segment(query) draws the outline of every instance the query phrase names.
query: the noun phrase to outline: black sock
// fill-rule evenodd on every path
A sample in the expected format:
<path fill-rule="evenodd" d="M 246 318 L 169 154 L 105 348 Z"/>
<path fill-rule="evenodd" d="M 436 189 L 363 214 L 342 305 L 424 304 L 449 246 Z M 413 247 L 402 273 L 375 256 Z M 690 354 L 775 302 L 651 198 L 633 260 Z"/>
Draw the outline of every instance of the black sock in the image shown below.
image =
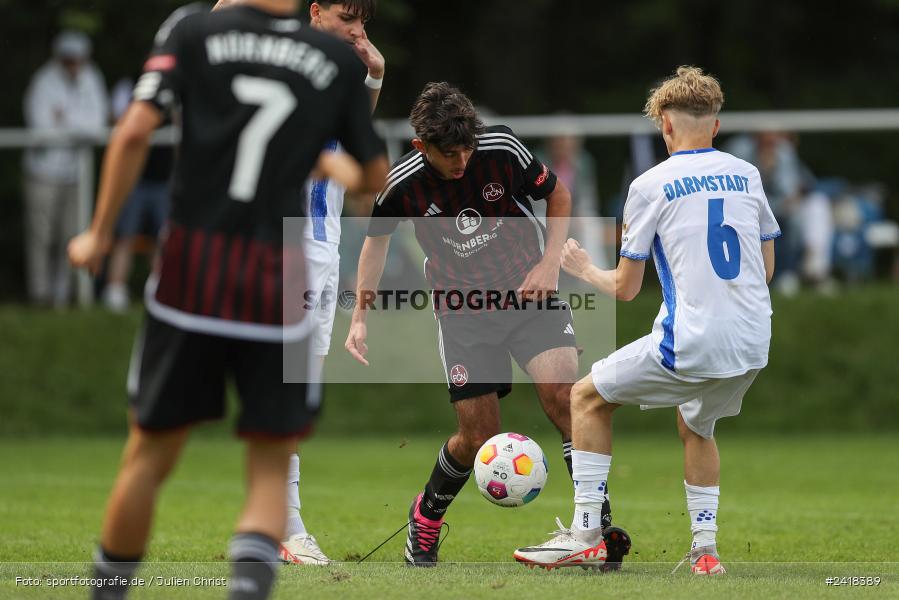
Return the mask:
<path fill-rule="evenodd" d="M 563 450 L 563 457 L 568 471 L 570 476 L 574 475 L 573 474 L 573 469 L 571 452 L 572 452 L 572 440 L 563 440 L 562 444 Z"/>
<path fill-rule="evenodd" d="M 601 513 L 601 525 L 603 529 L 604 529 L 612 525 L 612 517 L 609 496 L 609 492 L 608 483 L 606 483 L 605 498 L 602 506 Z"/>
<path fill-rule="evenodd" d="M 229 555 L 232 562 L 232 573 L 229 585 L 229 600 L 263 600 L 268 598 L 273 585 L 278 564 L 278 546 L 279 542 L 259 533 L 237 533 L 232 537 L 229 547 Z"/>
<path fill-rule="evenodd" d="M 424 495 L 420 507 L 421 516 L 434 520 L 440 520 L 455 497 L 466 483 L 471 473 L 472 467 L 460 464 L 449 452 L 447 442 L 441 449 L 429 480 L 425 486 Z"/>
<path fill-rule="evenodd" d="M 94 578 L 97 582 L 92 589 L 92 600 L 121 600 L 125 598 L 129 587 L 130 581 L 141 562 L 141 557 L 127 557 L 111 555 L 98 546 L 94 554 Z"/>

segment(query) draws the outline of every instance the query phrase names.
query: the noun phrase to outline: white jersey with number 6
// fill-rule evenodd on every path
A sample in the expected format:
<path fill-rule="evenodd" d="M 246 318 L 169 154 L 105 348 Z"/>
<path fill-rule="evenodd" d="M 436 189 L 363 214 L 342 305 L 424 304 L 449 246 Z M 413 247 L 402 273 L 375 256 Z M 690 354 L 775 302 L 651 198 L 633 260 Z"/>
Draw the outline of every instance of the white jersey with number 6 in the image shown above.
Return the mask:
<path fill-rule="evenodd" d="M 643 174 L 631 184 L 624 212 L 621 256 L 637 260 L 654 259 L 662 287 L 663 303 L 653 326 L 652 341 L 660 363 L 674 373 L 695 377 L 720 378 L 736 376 L 766 366 L 771 333 L 771 306 L 760 242 L 778 237 L 780 232 L 765 195 L 758 170 L 752 165 L 729 154 L 708 148 L 674 153 L 670 158 Z"/>

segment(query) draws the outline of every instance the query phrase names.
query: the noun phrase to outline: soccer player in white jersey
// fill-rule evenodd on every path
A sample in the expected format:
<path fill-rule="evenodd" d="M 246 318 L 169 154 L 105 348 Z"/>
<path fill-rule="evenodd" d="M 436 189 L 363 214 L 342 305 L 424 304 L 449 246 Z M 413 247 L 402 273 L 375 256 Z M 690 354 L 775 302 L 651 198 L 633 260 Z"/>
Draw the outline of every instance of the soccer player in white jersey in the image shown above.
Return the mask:
<path fill-rule="evenodd" d="M 341 231 L 340 221 L 346 187 L 331 179 L 317 178 L 313 175 L 307 182 L 305 190 L 306 213 L 308 217 L 305 248 L 309 291 L 304 299 L 311 308 L 314 325 L 311 340 L 311 353 L 319 358 L 318 365 L 320 369 L 329 351 L 334 320 L 339 280 L 339 243 Z M 367 70 L 365 80 L 373 110 L 377 104 L 385 69 L 385 61 L 382 55 L 366 36 L 365 25 L 375 12 L 376 0 L 321 0 L 310 3 L 310 20 L 312 27 L 332 34 L 351 45 Z M 307 532 L 300 514 L 299 484 L 300 474 L 299 453 L 292 455 L 288 475 L 288 522 L 285 540 L 281 543 L 280 554 L 282 561 L 297 564 L 325 565 L 330 562 L 312 535 Z M 336 141 L 329 144 L 328 150 L 339 151 Z"/>
<path fill-rule="evenodd" d="M 339 244 L 341 229 L 340 219 L 346 187 L 333 179 L 318 177 L 314 173 L 305 186 L 303 199 L 308 222 L 304 251 L 306 255 L 308 290 L 303 299 L 311 313 L 314 326 L 311 336 L 311 353 L 317 357 L 318 373 L 313 374 L 313 379 L 317 379 L 329 350 L 335 314 L 339 275 Z M 361 61 L 360 78 L 366 69 L 365 81 L 373 111 L 377 104 L 385 71 L 385 58 L 366 36 L 365 25 L 374 16 L 377 0 L 318 0 L 310 3 L 310 23 L 313 28 L 332 34 L 351 46 Z M 290 458 L 287 498 L 288 512 L 287 531 L 279 551 L 282 561 L 295 564 L 326 565 L 331 562 L 320 548 L 315 537 L 308 533 L 300 513 L 299 485 L 300 473 L 299 454 L 295 453 Z M 242 0 L 219 0 L 214 9 L 241 4 Z M 328 144 L 327 150 L 339 153 L 340 149 L 335 141 Z M 328 165 L 337 168 L 347 168 L 342 161 Z"/>
<path fill-rule="evenodd" d="M 660 129 L 671 157 L 639 177 L 631 184 L 625 208 L 620 262 L 615 270 L 599 270 L 575 240 L 568 240 L 561 256 L 564 270 L 624 302 L 633 299 L 640 290 L 646 260 L 653 257 L 662 287 L 663 302 L 650 334 L 627 345 L 592 366 L 592 372 L 572 388 L 574 511 L 573 523 L 542 545 L 518 549 L 513 555 L 520 562 L 549 567 L 601 564 L 606 554 L 599 520 L 612 458 L 612 414 L 620 405 L 639 405 L 644 408 L 676 406 L 678 429 L 684 446 L 685 488 L 693 540 L 688 556 L 694 574 L 716 575 L 725 573 L 716 548 L 720 461 L 713 433 L 717 419 L 739 414 L 743 396 L 768 360 L 772 313 L 768 287 L 774 268 L 774 238 L 781 235 L 764 193 L 757 168 L 712 147 L 724 98 L 718 81 L 696 67 L 680 67 L 674 75 L 652 91 L 644 111 Z"/>
<path fill-rule="evenodd" d="M 333 179 L 315 177 L 315 171 L 305 185 L 303 199 L 308 220 L 304 250 L 306 258 L 308 289 L 303 300 L 311 312 L 313 323 L 310 352 L 317 357 L 318 372 L 310 378 L 318 381 L 324 360 L 329 350 L 335 314 L 339 273 L 339 255 L 338 248 L 341 230 L 340 220 L 346 186 Z M 377 104 L 385 70 L 385 59 L 367 37 L 365 25 L 375 13 L 377 0 L 318 0 L 310 3 L 310 23 L 313 28 L 332 34 L 351 46 L 361 61 L 360 78 L 364 69 L 368 71 L 365 80 L 373 111 Z M 299 485 L 300 473 L 299 453 L 294 453 L 290 459 L 287 481 L 287 500 L 288 516 L 286 533 L 278 551 L 281 560 L 288 563 L 307 565 L 327 565 L 331 561 L 320 548 L 315 537 L 308 533 L 300 513 Z M 241 4 L 243 0 L 218 0 L 215 10 Z M 346 160 L 326 164 L 335 169 L 347 169 Z M 339 145 L 335 141 L 328 144 L 327 150 L 339 152 Z"/>

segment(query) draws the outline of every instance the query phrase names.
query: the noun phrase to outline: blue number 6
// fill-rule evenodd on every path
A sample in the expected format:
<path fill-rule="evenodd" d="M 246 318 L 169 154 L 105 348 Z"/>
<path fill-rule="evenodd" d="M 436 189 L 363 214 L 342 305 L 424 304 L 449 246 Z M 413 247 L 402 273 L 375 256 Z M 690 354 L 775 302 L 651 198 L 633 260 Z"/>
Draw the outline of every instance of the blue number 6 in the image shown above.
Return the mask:
<path fill-rule="evenodd" d="M 733 280 L 739 275 L 741 266 L 741 250 L 737 232 L 732 226 L 724 224 L 724 198 L 714 198 L 708 200 L 708 231 L 707 244 L 711 263 L 717 275 L 724 280 Z"/>

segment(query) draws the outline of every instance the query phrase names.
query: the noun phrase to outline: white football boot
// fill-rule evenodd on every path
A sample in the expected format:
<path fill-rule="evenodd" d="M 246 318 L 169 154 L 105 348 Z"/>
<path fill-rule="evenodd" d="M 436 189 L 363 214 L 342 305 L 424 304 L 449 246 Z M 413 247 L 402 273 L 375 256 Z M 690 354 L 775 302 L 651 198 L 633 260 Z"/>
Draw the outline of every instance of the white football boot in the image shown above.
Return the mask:
<path fill-rule="evenodd" d="M 672 575 L 683 564 L 689 560 L 691 567 L 691 572 L 696 575 L 709 576 L 723 575 L 727 572 L 721 562 L 715 545 L 696 547 L 688 552 L 672 571 Z"/>
<path fill-rule="evenodd" d="M 279 558 L 286 563 L 306 565 L 315 565 L 322 566 L 329 565 L 331 561 L 322 551 L 313 535 L 306 533 L 296 534 L 286 540 L 281 542 L 279 549 Z"/>
<path fill-rule="evenodd" d="M 519 548 L 513 555 L 516 561 L 527 565 L 550 569 L 561 567 L 571 567 L 578 566 L 586 568 L 600 568 L 606 560 L 607 554 L 605 541 L 601 538 L 597 544 L 591 545 L 578 539 L 572 530 L 563 526 L 562 522 L 556 517 L 557 530 L 552 532 L 553 538 L 538 546 Z"/>

